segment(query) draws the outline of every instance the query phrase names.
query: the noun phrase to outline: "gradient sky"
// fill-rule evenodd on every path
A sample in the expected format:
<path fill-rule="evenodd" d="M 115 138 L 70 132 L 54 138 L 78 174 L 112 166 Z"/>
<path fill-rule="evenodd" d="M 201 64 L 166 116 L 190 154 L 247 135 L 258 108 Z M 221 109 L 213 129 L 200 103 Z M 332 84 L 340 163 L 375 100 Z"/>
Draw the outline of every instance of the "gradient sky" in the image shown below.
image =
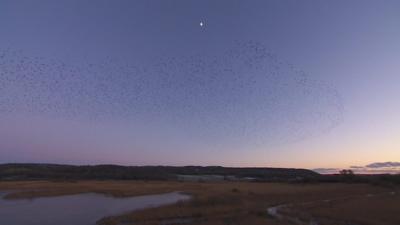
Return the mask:
<path fill-rule="evenodd" d="M 204 165 L 333 168 L 366 165 L 373 162 L 400 161 L 400 1 L 394 1 L 217 1 L 163 0 L 127 1 L 0 1 L 0 163 L 15 162 L 39 162 L 85 164 L 112 163 L 131 165 Z"/>

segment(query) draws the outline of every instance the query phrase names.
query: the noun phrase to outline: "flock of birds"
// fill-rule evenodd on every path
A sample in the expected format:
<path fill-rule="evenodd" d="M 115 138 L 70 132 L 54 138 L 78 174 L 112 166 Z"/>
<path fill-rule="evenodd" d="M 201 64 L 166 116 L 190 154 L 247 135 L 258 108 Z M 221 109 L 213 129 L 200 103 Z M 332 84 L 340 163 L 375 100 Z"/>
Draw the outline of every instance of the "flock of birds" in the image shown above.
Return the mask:
<path fill-rule="evenodd" d="M 118 119 L 129 123 L 139 119 L 157 123 L 157 121 L 173 126 L 185 133 L 217 142 L 221 140 L 243 140 L 264 145 L 268 143 L 284 143 L 305 138 L 328 131 L 339 124 L 342 120 L 343 107 L 340 96 L 334 88 L 325 83 L 312 79 L 303 71 L 297 69 L 292 65 L 281 60 L 258 42 L 236 42 L 232 47 L 211 57 L 202 55 L 164 57 L 144 65 L 135 65 L 131 62 L 124 63 L 109 59 L 101 63 L 90 63 L 68 64 L 61 60 L 27 56 L 24 52 L 7 49 L 0 50 L 0 116 L 8 114 L 32 115 L 75 120 L 81 119 L 95 121 Z"/>

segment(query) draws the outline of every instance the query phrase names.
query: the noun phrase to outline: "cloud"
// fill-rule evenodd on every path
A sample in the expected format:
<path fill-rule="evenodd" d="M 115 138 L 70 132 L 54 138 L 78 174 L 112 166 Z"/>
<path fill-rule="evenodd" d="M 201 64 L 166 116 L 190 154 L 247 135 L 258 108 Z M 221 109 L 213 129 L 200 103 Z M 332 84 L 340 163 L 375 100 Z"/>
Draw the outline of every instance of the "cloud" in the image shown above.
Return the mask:
<path fill-rule="evenodd" d="M 400 168 L 400 162 L 374 162 L 376 163 L 372 163 L 365 166 L 365 167 L 370 168 L 394 168 L 398 167 L 399 170 Z"/>
<path fill-rule="evenodd" d="M 340 173 L 338 172 L 342 169 L 336 168 L 317 168 L 312 170 L 314 171 L 321 174 L 335 174 Z"/>
<path fill-rule="evenodd" d="M 365 167 L 361 166 L 350 166 L 350 169 L 362 169 Z"/>

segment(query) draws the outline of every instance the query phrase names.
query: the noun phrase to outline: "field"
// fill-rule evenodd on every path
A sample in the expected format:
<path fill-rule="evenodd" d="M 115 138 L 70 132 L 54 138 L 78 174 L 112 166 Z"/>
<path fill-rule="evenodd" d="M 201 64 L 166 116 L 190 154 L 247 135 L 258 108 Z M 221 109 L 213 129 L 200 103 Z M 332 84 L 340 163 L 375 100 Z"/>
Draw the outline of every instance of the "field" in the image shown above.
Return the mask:
<path fill-rule="evenodd" d="M 217 182 L 211 183 L 191 182 L 153 181 L 88 181 L 66 182 L 32 181 L 15 181 L 11 182 L 0 182 L 0 190 L 17 190 L 11 194 L 5 197 L 9 199 L 65 195 L 92 192 L 121 197 L 170 192 L 175 191 L 181 191 L 192 195 L 192 200 L 162 207 L 146 209 L 122 215 L 102 219 L 99 223 L 106 225 L 126 224 L 161 224 L 165 225 L 180 224 L 219 224 L 223 225 L 234 224 L 308 224 L 314 219 L 321 224 L 329 224 L 392 225 L 400 225 L 400 198 L 397 187 L 382 187 L 365 184 L 301 184 L 279 183 L 233 182 Z M 283 206 L 279 211 L 281 218 L 273 217 L 267 213 L 267 209 L 279 205 Z"/>

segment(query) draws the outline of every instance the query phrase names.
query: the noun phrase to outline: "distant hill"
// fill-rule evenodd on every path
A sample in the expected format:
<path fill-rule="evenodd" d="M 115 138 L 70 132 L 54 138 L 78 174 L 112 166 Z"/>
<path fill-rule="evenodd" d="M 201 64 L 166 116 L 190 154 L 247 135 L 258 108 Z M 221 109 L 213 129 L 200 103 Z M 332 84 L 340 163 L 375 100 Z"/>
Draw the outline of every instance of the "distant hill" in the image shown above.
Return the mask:
<path fill-rule="evenodd" d="M 309 179 L 319 178 L 321 175 L 310 170 L 302 169 L 272 168 L 237 168 L 231 167 L 209 166 L 205 167 L 199 166 L 185 166 L 181 167 L 169 166 L 130 166 L 108 165 L 79 166 L 71 165 L 43 164 L 0 164 L 0 180 L 36 180 L 40 179 L 45 180 L 77 180 L 84 179 L 113 180 L 175 180 L 182 176 L 200 176 L 209 177 L 210 175 L 217 176 L 229 179 L 264 181 L 283 181 Z"/>

